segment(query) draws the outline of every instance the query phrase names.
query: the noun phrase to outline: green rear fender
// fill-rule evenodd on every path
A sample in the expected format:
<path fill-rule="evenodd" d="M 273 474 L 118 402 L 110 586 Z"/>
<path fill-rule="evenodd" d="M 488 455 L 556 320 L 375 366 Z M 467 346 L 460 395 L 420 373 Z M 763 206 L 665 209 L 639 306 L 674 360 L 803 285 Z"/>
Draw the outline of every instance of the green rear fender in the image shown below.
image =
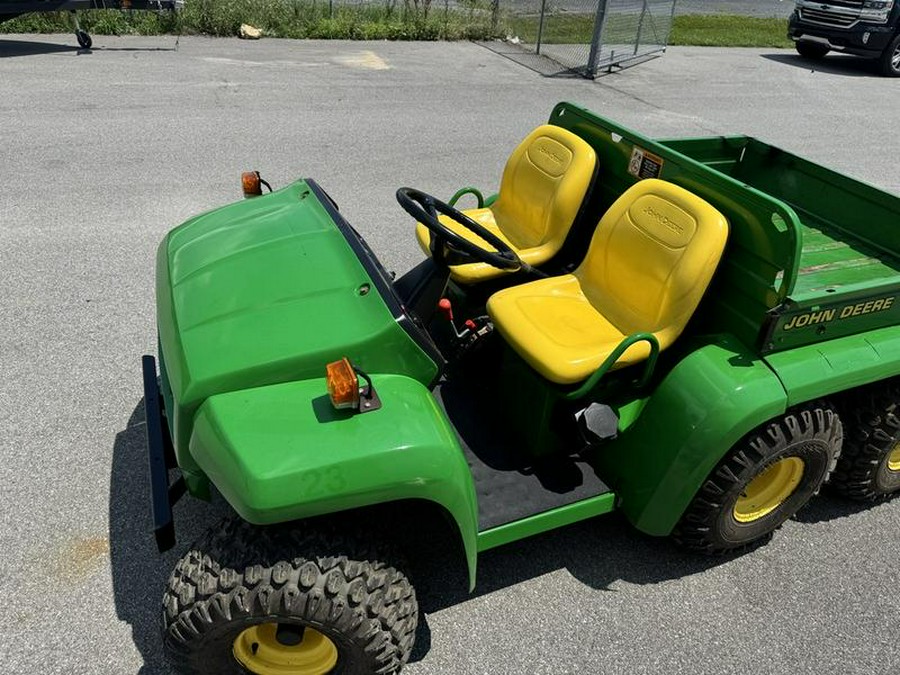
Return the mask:
<path fill-rule="evenodd" d="M 670 533 L 707 476 L 732 445 L 753 428 L 784 411 L 787 404 L 786 394 L 780 382 L 764 362 L 750 353 L 737 340 L 726 338 L 720 342 L 699 348 L 680 361 L 654 392 L 636 421 L 598 456 L 598 462 L 621 499 L 621 510 L 637 528 L 649 534 L 662 536 Z"/>
<path fill-rule="evenodd" d="M 198 411 L 189 447 L 192 457 L 235 510 L 250 523 L 263 524 L 282 522 L 400 500 L 421 499 L 439 504 L 454 520 L 465 550 L 470 580 L 474 584 L 476 566 L 477 504 L 471 474 L 452 428 L 426 387 L 414 379 L 398 375 L 372 375 L 383 408 L 362 414 L 335 410 L 330 403 L 324 379 L 305 380 L 216 395 L 205 401 Z"/>

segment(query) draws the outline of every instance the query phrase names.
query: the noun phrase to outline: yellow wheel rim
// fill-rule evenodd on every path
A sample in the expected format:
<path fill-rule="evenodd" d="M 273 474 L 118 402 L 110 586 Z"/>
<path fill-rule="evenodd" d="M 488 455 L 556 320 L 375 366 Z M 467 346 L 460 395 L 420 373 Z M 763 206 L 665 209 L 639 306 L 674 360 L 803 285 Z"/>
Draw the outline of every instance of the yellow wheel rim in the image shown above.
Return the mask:
<path fill-rule="evenodd" d="M 900 441 L 896 441 L 888 457 L 888 469 L 892 471 L 896 471 L 900 472 Z"/>
<path fill-rule="evenodd" d="M 252 673 L 259 675 L 324 675 L 330 672 L 337 663 L 338 655 L 337 648 L 329 638 L 312 628 L 273 623 L 264 623 L 247 628 L 238 635 L 233 644 L 233 653 L 236 660 Z"/>
<path fill-rule="evenodd" d="M 785 501 L 793 492 L 801 480 L 804 470 L 804 462 L 798 457 L 789 457 L 778 461 L 759 474 L 747 485 L 735 504 L 733 511 L 733 516 L 738 522 L 747 523 L 760 519 L 773 511 Z"/>

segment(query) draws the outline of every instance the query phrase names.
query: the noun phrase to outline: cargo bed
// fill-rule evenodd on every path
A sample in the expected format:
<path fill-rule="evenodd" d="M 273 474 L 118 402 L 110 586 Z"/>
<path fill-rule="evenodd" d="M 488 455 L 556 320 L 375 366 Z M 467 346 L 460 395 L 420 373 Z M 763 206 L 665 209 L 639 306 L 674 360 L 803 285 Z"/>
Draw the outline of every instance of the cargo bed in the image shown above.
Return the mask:
<path fill-rule="evenodd" d="M 897 323 L 899 305 L 892 300 L 900 291 L 900 198 L 750 137 L 734 136 L 660 141 L 666 146 L 780 201 L 796 215 L 794 221 L 782 225 L 796 230 L 798 255 L 786 301 L 774 311 L 763 349 L 775 350 Z"/>

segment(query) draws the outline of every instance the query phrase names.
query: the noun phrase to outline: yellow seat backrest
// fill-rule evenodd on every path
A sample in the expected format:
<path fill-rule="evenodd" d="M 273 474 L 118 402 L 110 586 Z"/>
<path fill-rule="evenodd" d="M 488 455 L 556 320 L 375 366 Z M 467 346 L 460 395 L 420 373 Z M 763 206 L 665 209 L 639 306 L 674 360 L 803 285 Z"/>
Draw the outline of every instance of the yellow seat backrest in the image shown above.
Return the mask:
<path fill-rule="evenodd" d="M 589 144 L 568 130 L 552 125 L 542 125 L 532 131 L 512 153 L 504 169 L 498 196 L 491 208 L 498 228 L 517 250 L 544 247 L 548 249 L 545 259 L 550 257 L 560 249 L 579 211 L 594 177 L 597 161 L 595 152 Z"/>
<path fill-rule="evenodd" d="M 663 350 L 679 336 L 701 300 L 723 252 L 728 232 L 728 223 L 721 213 L 704 200 L 676 185 L 658 179 L 647 179 L 635 184 L 614 203 L 603 217 L 595 232 L 585 259 L 574 272 L 588 301 L 625 335 L 638 332 L 654 332 Z"/>

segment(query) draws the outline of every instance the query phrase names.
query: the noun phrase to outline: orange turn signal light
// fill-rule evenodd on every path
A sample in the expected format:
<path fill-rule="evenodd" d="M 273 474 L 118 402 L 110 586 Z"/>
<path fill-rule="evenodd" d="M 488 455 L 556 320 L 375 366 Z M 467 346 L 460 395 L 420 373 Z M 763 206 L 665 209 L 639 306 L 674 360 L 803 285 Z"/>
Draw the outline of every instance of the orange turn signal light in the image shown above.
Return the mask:
<path fill-rule="evenodd" d="M 261 178 L 259 172 L 255 171 L 242 172 L 241 178 L 243 193 L 245 198 L 253 197 L 262 195 L 262 191 Z"/>
<path fill-rule="evenodd" d="M 360 389 L 357 374 L 349 360 L 346 358 L 327 364 L 326 371 L 327 390 L 332 403 L 336 409 L 359 408 L 360 404 Z"/>

